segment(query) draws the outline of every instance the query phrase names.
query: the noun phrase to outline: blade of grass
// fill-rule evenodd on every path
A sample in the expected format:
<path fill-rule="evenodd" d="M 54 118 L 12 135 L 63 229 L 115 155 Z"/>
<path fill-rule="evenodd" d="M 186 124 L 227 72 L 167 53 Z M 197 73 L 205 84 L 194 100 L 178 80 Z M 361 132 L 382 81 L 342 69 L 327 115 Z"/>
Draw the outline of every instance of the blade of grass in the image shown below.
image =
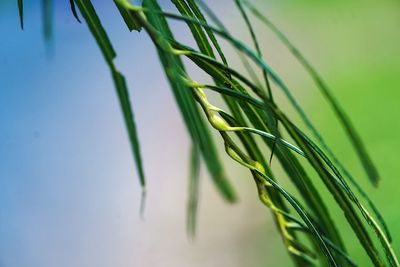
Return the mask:
<path fill-rule="evenodd" d="M 190 170 L 189 179 L 189 191 L 188 196 L 189 194 L 187 205 L 187 233 L 190 238 L 194 238 L 196 231 L 197 214 L 198 208 L 199 189 L 200 167 L 200 152 L 196 145 L 193 144 L 191 150 Z"/>
<path fill-rule="evenodd" d="M 70 8 L 73 15 L 78 22 L 81 23 L 81 21 L 77 13 L 77 12 L 74 0 L 70 0 Z"/>
<path fill-rule="evenodd" d="M 129 31 L 133 31 L 134 30 L 140 32 L 141 30 L 141 26 L 136 22 L 134 18 L 130 13 L 124 6 L 124 5 L 119 2 L 121 1 L 115 0 L 114 1 L 114 2 L 118 9 L 123 19 L 129 30 Z"/>
<path fill-rule="evenodd" d="M 144 193 L 145 189 L 145 178 L 139 142 L 132 108 L 130 102 L 128 90 L 124 76 L 118 71 L 113 61 L 115 60 L 116 54 L 102 24 L 93 7 L 90 0 L 75 0 L 76 3 L 81 13 L 97 43 L 110 69 L 119 100 L 125 123 L 128 133 L 132 151 L 134 156 L 141 186 Z"/>
<path fill-rule="evenodd" d="M 46 42 L 48 43 L 51 41 L 53 33 L 53 24 L 52 20 L 53 12 L 53 0 L 42 0 L 42 11 L 43 31 L 43 35 Z"/>
<path fill-rule="evenodd" d="M 20 26 L 23 31 L 24 28 L 24 13 L 23 0 L 18 0 L 18 9 L 20 22 Z"/>
<path fill-rule="evenodd" d="M 236 4 L 240 12 L 240 13 L 244 20 L 246 24 L 255 48 L 257 52 L 259 57 L 263 57 L 262 54 L 259 43 L 256 36 L 255 32 L 249 19 L 247 14 L 242 5 L 240 0 L 235 0 L 235 4 Z M 270 83 L 269 82 L 267 71 L 263 70 L 264 82 L 265 80 L 266 87 L 268 91 L 268 95 L 272 102 L 273 102 L 273 96 Z"/>

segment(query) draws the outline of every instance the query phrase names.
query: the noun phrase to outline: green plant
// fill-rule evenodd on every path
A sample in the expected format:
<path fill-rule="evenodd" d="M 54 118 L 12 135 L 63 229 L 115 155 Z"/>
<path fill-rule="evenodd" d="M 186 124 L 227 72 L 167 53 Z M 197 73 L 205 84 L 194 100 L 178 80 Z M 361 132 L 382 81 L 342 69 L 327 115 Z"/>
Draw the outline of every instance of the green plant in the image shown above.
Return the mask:
<path fill-rule="evenodd" d="M 201 2 L 197 3 L 193 0 L 171 0 L 180 14 L 164 12 L 155 0 L 143 0 L 143 6 L 134 6 L 127 0 L 113 0 L 129 30 L 143 30 L 148 33 L 156 47 L 160 59 L 193 142 L 191 165 L 192 171 L 188 207 L 188 233 L 194 235 L 198 190 L 198 168 L 200 158 L 204 160 L 216 187 L 227 201 L 235 202 L 235 194 L 224 172 L 200 107 L 210 125 L 219 132 L 224 142 L 226 153 L 234 160 L 250 171 L 256 184 L 260 200 L 271 210 L 288 252 L 297 266 L 325 265 L 334 266 L 357 265 L 346 252 L 345 244 L 321 196 L 304 167 L 308 164 L 313 168 L 343 211 L 348 222 L 375 266 L 400 266 L 390 244 L 391 240 L 389 232 L 380 214 L 366 194 L 330 149 L 282 80 L 263 59 L 257 39 L 248 16 L 249 11 L 272 29 L 312 76 L 318 87 L 328 100 L 347 133 L 371 182 L 377 186 L 378 174 L 358 135 L 326 85 L 316 71 L 303 56 L 270 21 L 247 1 L 234 0 L 253 39 L 254 49 L 234 38 L 207 6 Z M 124 77 L 118 70 L 114 62 L 116 54 L 90 0 L 70 0 L 72 13 L 78 20 L 77 7 L 97 42 L 110 69 L 126 124 L 142 187 L 145 193 L 145 178 L 141 160 L 140 149 L 127 88 Z M 250 79 L 236 71 L 229 65 L 216 36 L 226 40 L 237 49 L 244 62 L 251 60 L 263 71 L 263 82 L 258 81 L 253 69 L 247 63 Z M 264 156 L 266 149 L 271 152 L 270 162 L 273 156 L 277 158 L 302 197 L 302 202 L 296 199 L 279 184 Z M 274 100 L 273 89 L 283 91 L 312 135 L 308 136 L 291 120 Z M 187 24 L 200 51 L 180 43 L 173 35 L 166 19 L 178 20 Z M 215 84 L 204 84 L 193 81 L 186 72 L 181 57 L 186 57 L 212 78 Z M 227 104 L 229 113 L 211 104 L 205 94 L 206 89 L 218 92 Z M 44 1 L 44 33 L 48 39 L 51 35 L 49 6 L 52 1 Z M 383 259 L 370 234 L 371 228 L 375 233 L 388 260 Z M 311 239 L 313 248 L 308 248 L 298 237 L 303 234 Z M 371 216 L 357 196 L 363 197 L 377 219 Z M 202 12 L 206 12 L 218 27 L 210 26 Z M 21 25 L 23 25 L 23 2 L 19 0 Z M 261 136 L 265 144 L 257 144 L 253 135 Z M 358 193 L 353 192 L 347 180 L 352 184 Z M 293 144 L 284 139 L 291 138 Z"/>

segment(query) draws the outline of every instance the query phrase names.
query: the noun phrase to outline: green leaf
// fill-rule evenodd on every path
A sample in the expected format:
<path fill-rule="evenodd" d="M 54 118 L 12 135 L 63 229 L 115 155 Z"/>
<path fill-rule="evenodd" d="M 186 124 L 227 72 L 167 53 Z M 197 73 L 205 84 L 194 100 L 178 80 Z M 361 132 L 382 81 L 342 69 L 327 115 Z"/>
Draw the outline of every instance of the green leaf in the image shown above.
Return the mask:
<path fill-rule="evenodd" d="M 74 0 L 70 0 L 70 7 L 73 15 L 78 22 L 81 23 L 81 21 L 77 13 L 77 10 L 76 9 Z"/>
<path fill-rule="evenodd" d="M 140 148 L 134 117 L 124 76 L 118 71 L 113 61 L 116 56 L 116 54 L 95 10 L 90 1 L 91 0 L 74 0 L 95 39 L 110 69 L 121 107 L 127 129 L 132 150 L 135 160 L 141 186 L 144 191 L 145 189 L 145 178 L 140 150 Z"/>
<path fill-rule="evenodd" d="M 190 170 L 189 179 L 189 195 L 187 205 L 187 232 L 190 238 L 194 238 L 196 231 L 197 213 L 198 207 L 199 189 L 200 167 L 200 152 L 196 145 L 193 144 L 191 150 Z"/>
<path fill-rule="evenodd" d="M 123 19 L 129 30 L 129 31 L 133 31 L 134 30 L 139 32 L 141 31 L 141 27 L 140 25 L 125 7 L 126 3 L 122 3 L 125 1 L 118 0 L 114 0 L 114 2 L 116 5 Z"/>
<path fill-rule="evenodd" d="M 242 5 L 240 0 L 235 0 L 235 2 L 246 24 L 249 31 L 255 48 L 257 52 L 259 57 L 262 57 L 262 54 L 259 43 L 257 39 L 256 35 L 249 18 L 248 18 L 247 14 Z M 268 91 L 268 95 L 270 98 L 272 102 L 273 100 L 273 96 L 270 83 L 269 82 L 267 71 L 263 70 L 264 82 L 265 80 L 266 87 Z"/>
<path fill-rule="evenodd" d="M 42 12 L 43 30 L 43 34 L 44 38 L 47 43 L 51 41 L 53 33 L 53 24 L 52 20 L 53 12 L 53 0 L 42 0 Z"/>
<path fill-rule="evenodd" d="M 23 4 L 23 0 L 18 0 L 18 6 L 19 16 L 20 22 L 20 26 L 23 31 L 24 28 L 24 12 L 23 14 L 24 9 Z"/>

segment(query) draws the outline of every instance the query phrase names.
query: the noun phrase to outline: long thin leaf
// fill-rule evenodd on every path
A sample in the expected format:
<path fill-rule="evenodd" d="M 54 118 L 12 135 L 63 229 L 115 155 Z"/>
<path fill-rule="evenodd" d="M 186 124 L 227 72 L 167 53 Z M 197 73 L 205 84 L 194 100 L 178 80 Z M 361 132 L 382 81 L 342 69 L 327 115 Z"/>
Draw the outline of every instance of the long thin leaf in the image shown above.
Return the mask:
<path fill-rule="evenodd" d="M 130 31 L 134 31 L 133 30 L 141 32 L 141 26 L 137 23 L 135 19 L 119 0 L 114 0 L 114 2 L 116 5 L 125 23 Z"/>
<path fill-rule="evenodd" d="M 53 0 L 42 0 L 42 11 L 43 35 L 46 42 L 48 43 L 51 41 L 53 34 L 53 23 L 52 19 L 53 15 Z"/>
<path fill-rule="evenodd" d="M 200 152 L 196 145 L 192 145 L 191 152 L 190 168 L 189 181 L 189 189 L 188 196 L 189 194 L 187 205 L 187 232 L 189 237 L 193 238 L 196 232 L 197 213 L 198 209 L 199 188 L 200 168 Z"/>
<path fill-rule="evenodd" d="M 90 0 L 75 0 L 76 3 L 91 32 L 95 39 L 110 69 L 121 107 L 128 133 L 132 151 L 134 156 L 141 186 L 143 191 L 145 191 L 145 178 L 137 132 L 132 108 L 130 102 L 128 90 L 124 76 L 118 71 L 113 61 L 116 56 L 116 54 L 108 37 L 92 5 Z"/>
<path fill-rule="evenodd" d="M 20 26 L 23 31 L 24 27 L 24 13 L 23 0 L 18 0 L 18 6 L 19 16 L 20 22 Z"/>
<path fill-rule="evenodd" d="M 74 0 L 70 0 L 70 5 L 71 11 L 76 20 L 80 23 L 81 23 L 81 21 L 77 13 L 77 12 Z"/>
<path fill-rule="evenodd" d="M 248 18 L 247 14 L 242 5 L 240 0 L 235 0 L 235 2 L 247 26 L 249 31 L 255 48 L 257 52 L 259 57 L 262 57 L 262 54 L 259 43 L 256 36 L 255 32 L 249 18 Z M 267 72 L 263 69 L 264 82 L 265 80 L 266 87 L 268 91 L 268 95 L 273 103 L 273 96 L 271 86 L 269 81 Z"/>

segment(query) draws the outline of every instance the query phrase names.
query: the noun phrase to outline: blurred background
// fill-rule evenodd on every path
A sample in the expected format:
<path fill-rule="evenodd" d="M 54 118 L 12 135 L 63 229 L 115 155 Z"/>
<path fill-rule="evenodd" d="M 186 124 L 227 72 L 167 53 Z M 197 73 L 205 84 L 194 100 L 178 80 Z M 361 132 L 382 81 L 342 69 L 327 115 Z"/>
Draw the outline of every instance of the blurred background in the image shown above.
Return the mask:
<path fill-rule="evenodd" d="M 221 153 L 228 173 L 240 197 L 239 204 L 227 205 L 219 196 L 202 168 L 200 206 L 198 218 L 198 231 L 194 241 L 188 240 L 185 229 L 185 213 L 187 196 L 189 139 L 151 42 L 144 32 L 129 33 L 111 1 L 92 0 L 119 56 L 115 62 L 127 78 L 138 128 L 148 185 L 147 201 L 144 219 L 139 217 L 140 189 L 121 113 L 108 69 L 86 25 L 77 23 L 69 10 L 69 1 L 54 1 L 53 38 L 47 45 L 43 39 L 40 2 L 25 1 L 25 31 L 20 30 L 16 0 L 1 0 L 0 8 L 0 267 L 28 267 L 73 266 L 79 267 L 178 266 L 292 266 L 267 209 L 259 203 L 253 181 L 248 173 Z M 253 18 L 266 60 L 285 80 L 334 150 L 361 183 L 382 212 L 393 234 L 395 251 L 400 254 L 400 218 L 398 194 L 400 189 L 398 153 L 400 146 L 400 33 L 400 3 L 396 0 L 342 0 L 320 1 L 309 0 L 259 1 L 253 3 L 280 27 L 317 68 L 331 87 L 366 142 L 382 176 L 379 189 L 374 189 L 368 182 L 341 128 L 318 90 L 302 68 L 271 32 Z M 237 38 L 249 41 L 249 36 L 232 0 L 208 1 Z M 347 246 L 350 255 L 362 266 L 370 266 L 365 253 L 342 219 L 342 213 L 333 207 L 331 198 L 327 197 L 335 218 L 350 241 Z M 175 34 L 186 43 L 193 44 L 184 25 L 174 22 Z M 228 45 L 224 44 L 231 63 L 241 68 L 237 56 Z M 276 171 L 284 185 L 286 178 L 275 162 Z M 189 67 L 199 81 L 207 78 Z M 166 8 L 171 8 L 167 1 L 161 1 Z M 285 100 L 277 93 L 279 100 L 285 105 Z"/>

